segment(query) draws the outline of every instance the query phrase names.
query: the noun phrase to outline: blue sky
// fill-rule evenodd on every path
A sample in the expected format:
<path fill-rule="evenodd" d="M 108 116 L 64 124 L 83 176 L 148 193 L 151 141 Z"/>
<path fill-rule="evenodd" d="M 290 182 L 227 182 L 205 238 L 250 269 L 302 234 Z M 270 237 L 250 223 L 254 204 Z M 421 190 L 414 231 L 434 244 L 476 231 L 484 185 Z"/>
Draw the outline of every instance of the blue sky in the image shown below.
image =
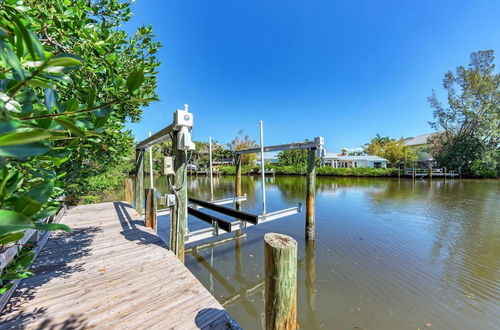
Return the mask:
<path fill-rule="evenodd" d="M 135 15 L 125 28 L 130 31 L 141 25 L 153 25 L 157 38 L 164 44 L 158 55 L 163 64 L 160 68 L 158 92 L 161 100 L 144 109 L 141 123 L 127 125 L 139 140 L 145 138 L 148 131 L 156 131 L 171 123 L 173 111 L 188 103 L 195 117 L 194 139 L 207 141 L 209 136 L 220 142 L 229 142 L 241 128 L 258 142 L 259 134 L 258 120 L 264 120 L 265 145 L 294 142 L 317 136 L 325 137 L 327 151 L 336 152 L 344 147 L 353 148 L 366 143 L 377 133 L 394 137 L 413 136 L 430 132 L 428 121 L 432 119 L 432 112 L 426 100 L 433 88 L 440 91 L 444 73 L 468 62 L 470 52 L 492 48 L 500 58 L 500 0 L 455 1 L 421 0 L 417 1 L 351 0 L 336 1 L 292 0 L 225 0 L 176 0 L 164 1 L 138 0 L 132 8 Z"/>

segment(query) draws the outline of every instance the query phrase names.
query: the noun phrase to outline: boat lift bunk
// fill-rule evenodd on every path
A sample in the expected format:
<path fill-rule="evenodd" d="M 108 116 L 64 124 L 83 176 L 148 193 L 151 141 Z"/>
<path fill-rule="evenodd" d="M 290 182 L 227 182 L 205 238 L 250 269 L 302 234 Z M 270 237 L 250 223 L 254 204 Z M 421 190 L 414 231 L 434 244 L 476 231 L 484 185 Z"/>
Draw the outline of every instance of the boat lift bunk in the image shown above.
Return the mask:
<path fill-rule="evenodd" d="M 312 141 L 308 141 L 278 145 L 264 147 L 263 136 L 263 124 L 260 120 L 260 147 L 240 150 L 235 152 L 237 157 L 243 154 L 256 153 L 260 153 L 262 194 L 262 215 L 257 215 L 251 214 L 246 212 L 223 206 L 219 203 L 191 198 L 187 199 L 193 206 L 188 207 L 188 213 L 202 220 L 212 224 L 212 227 L 205 228 L 186 233 L 186 244 L 190 244 L 202 240 L 218 236 L 223 233 L 227 233 L 263 223 L 293 215 L 302 211 L 302 206 L 301 202 L 297 207 L 293 207 L 267 213 L 266 205 L 265 182 L 265 161 L 264 152 L 302 149 L 315 150 L 321 155 L 325 140 L 321 137 L 317 137 Z M 198 211 L 199 208 L 204 208 L 239 219 L 233 222 L 226 221 L 212 215 Z M 211 154 L 211 139 L 209 139 L 210 177 L 211 195 L 213 199 L 212 163 Z M 229 203 L 239 197 L 226 199 Z"/>

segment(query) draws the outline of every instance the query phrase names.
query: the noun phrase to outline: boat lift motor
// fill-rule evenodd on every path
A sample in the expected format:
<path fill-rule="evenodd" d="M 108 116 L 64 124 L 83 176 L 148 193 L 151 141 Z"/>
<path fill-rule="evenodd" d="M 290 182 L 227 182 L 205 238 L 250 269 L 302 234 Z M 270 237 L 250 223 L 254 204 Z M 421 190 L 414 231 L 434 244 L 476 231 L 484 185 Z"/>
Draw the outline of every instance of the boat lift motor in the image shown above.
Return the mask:
<path fill-rule="evenodd" d="M 184 110 L 177 110 L 174 114 L 174 125 L 173 129 L 178 132 L 177 135 L 177 150 L 195 150 L 195 145 L 191 138 L 191 131 L 193 127 L 193 114 L 188 112 L 188 106 L 186 103 L 184 106 Z"/>

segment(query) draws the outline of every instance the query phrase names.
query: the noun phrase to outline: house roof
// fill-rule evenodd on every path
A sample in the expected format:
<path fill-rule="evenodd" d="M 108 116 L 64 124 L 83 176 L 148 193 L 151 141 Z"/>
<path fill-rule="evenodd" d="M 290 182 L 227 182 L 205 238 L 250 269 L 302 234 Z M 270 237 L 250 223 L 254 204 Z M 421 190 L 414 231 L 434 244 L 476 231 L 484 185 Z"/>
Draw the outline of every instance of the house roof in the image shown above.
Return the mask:
<path fill-rule="evenodd" d="M 332 153 L 326 153 L 326 155 L 323 159 L 333 159 L 347 161 L 360 161 L 364 160 L 369 161 L 386 161 L 388 160 L 378 156 L 370 155 L 352 156 L 348 156 L 348 155 L 344 156 Z"/>
<path fill-rule="evenodd" d="M 406 139 L 405 141 L 405 145 L 410 146 L 414 145 L 418 145 L 427 144 L 427 139 L 433 135 L 437 133 L 435 132 L 431 133 L 421 135 L 411 138 Z"/>

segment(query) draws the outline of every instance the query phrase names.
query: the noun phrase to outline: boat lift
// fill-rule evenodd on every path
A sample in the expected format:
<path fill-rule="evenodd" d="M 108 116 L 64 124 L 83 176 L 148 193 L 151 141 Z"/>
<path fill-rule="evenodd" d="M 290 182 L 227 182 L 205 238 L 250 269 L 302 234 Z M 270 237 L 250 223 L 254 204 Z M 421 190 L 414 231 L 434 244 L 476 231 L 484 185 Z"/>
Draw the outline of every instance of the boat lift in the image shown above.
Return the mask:
<path fill-rule="evenodd" d="M 144 152 L 149 148 L 150 156 L 151 188 L 145 189 L 145 225 L 156 229 L 156 215 L 170 215 L 170 228 L 169 247 L 183 262 L 184 258 L 185 245 L 216 236 L 292 215 L 301 211 L 301 205 L 268 213 L 266 207 L 265 182 L 265 161 L 264 152 L 300 149 L 308 149 L 308 187 L 312 186 L 312 200 L 309 187 L 307 193 L 306 221 L 311 218 L 311 209 L 314 213 L 314 159 L 316 154 L 321 155 L 324 142 L 322 136 L 310 141 L 264 147 L 263 138 L 263 124 L 260 120 L 260 148 L 245 149 L 236 151 L 236 197 L 227 198 L 219 200 L 213 200 L 212 149 L 211 137 L 209 141 L 210 175 L 210 201 L 205 201 L 193 198 L 188 198 L 187 185 L 188 150 L 194 150 L 194 144 L 191 140 L 191 131 L 193 127 L 193 114 L 188 111 L 189 106 L 185 105 L 184 109 L 175 111 L 173 123 L 161 130 L 136 145 L 136 156 L 134 202 L 134 208 L 142 215 L 144 183 Z M 256 215 L 239 210 L 241 202 L 246 200 L 246 195 L 241 195 L 241 154 L 260 153 L 262 181 L 262 214 Z M 157 203 L 156 192 L 153 187 L 152 158 L 152 146 L 165 141 L 172 139 L 172 152 L 174 157 L 165 157 L 164 169 L 171 193 L 164 197 L 168 209 L 157 210 Z M 211 227 L 189 232 L 187 228 L 188 214 L 208 223 Z M 217 216 L 199 211 L 204 208 L 237 219 L 236 221 L 228 221 Z M 231 203 L 236 204 L 236 210 L 222 205 Z M 314 227 L 314 214 L 311 221 Z M 306 237 L 308 228 L 306 224 Z"/>

